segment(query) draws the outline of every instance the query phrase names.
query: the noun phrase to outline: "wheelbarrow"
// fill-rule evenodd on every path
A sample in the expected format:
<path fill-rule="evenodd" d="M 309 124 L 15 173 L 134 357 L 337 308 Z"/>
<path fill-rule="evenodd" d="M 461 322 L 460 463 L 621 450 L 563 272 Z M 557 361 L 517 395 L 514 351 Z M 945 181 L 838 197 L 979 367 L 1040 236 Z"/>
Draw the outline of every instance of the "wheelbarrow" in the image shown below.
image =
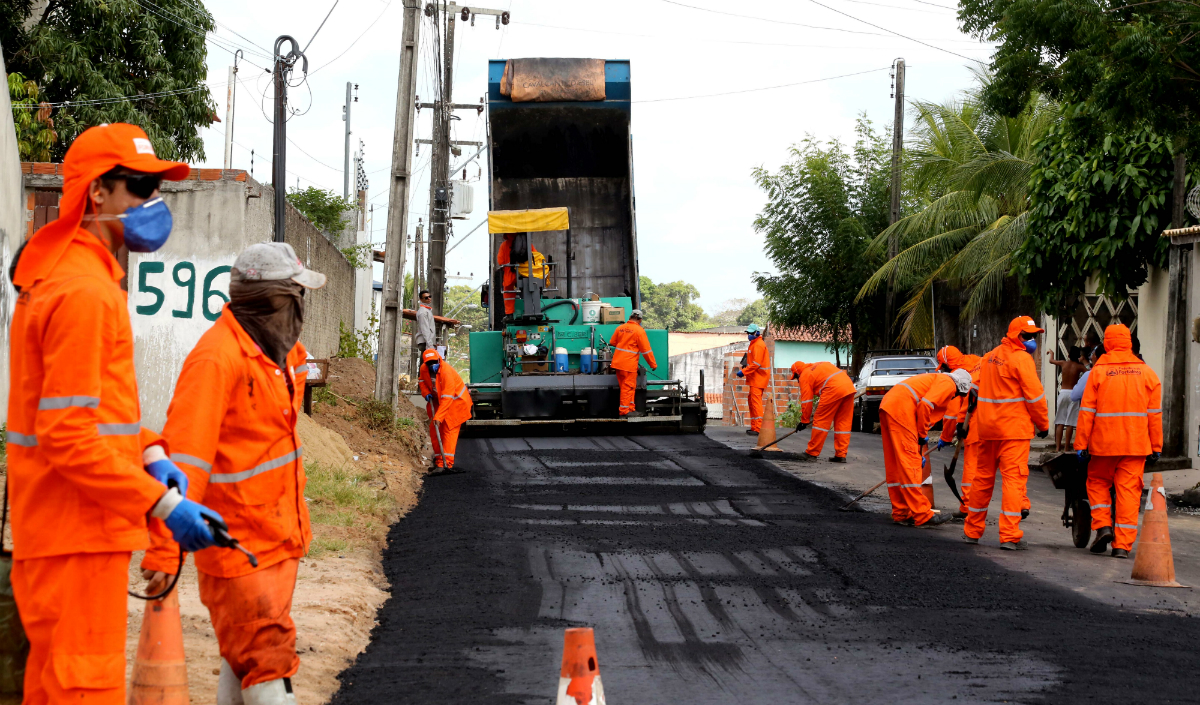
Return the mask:
<path fill-rule="evenodd" d="M 1086 548 L 1091 538 L 1091 511 L 1086 489 L 1087 475 L 1087 460 L 1079 460 L 1074 452 L 1061 453 L 1042 463 L 1041 467 L 1050 478 L 1055 488 L 1065 491 L 1065 504 L 1062 516 L 1063 526 L 1070 529 L 1074 545 L 1079 548 Z"/>

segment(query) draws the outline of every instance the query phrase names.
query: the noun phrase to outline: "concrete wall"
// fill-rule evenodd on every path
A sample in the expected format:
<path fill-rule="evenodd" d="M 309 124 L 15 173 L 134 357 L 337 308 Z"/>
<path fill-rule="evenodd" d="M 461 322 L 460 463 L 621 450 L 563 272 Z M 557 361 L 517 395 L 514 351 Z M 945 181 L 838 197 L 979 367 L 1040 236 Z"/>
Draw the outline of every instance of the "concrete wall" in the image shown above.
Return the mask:
<path fill-rule="evenodd" d="M 743 341 L 737 343 L 670 356 L 668 361 L 669 379 L 680 379 L 686 388 L 694 393 L 699 389 L 701 369 L 704 373 L 705 392 L 709 394 L 713 393 L 722 394 L 725 374 L 725 357 L 727 353 L 736 352 L 739 357 L 748 345 L 748 341 Z"/>
<path fill-rule="evenodd" d="M 839 362 L 842 366 L 850 365 L 850 346 L 845 346 L 841 349 L 840 360 L 835 360 L 835 354 L 829 351 L 827 344 L 818 342 L 803 342 L 776 340 L 774 366 L 781 368 L 789 368 L 794 362 L 801 361 L 811 363 L 826 361 L 832 363 Z"/>
<path fill-rule="evenodd" d="M 10 323 L 16 295 L 8 276 L 8 269 L 17 246 L 22 240 L 22 228 L 25 216 L 22 199 L 20 161 L 9 95 L 6 90 L 0 92 L 0 167 L 0 424 L 6 423 L 8 403 L 9 379 L 9 367 L 8 360 Z M 7 79 L 7 74 L 0 58 L 0 75 Z"/>

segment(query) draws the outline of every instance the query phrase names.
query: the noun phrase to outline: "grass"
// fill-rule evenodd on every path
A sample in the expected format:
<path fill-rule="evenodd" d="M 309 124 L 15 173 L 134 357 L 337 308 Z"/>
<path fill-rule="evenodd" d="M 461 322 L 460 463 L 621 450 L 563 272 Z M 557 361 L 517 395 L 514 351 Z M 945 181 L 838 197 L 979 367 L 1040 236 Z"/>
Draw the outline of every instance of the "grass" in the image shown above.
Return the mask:
<path fill-rule="evenodd" d="M 377 488 L 372 484 L 381 477 L 377 471 L 365 470 L 348 466 L 330 467 L 313 462 L 305 463 L 307 482 L 305 491 L 315 535 L 308 555 L 318 557 L 324 553 L 344 551 L 356 543 L 355 537 L 370 536 L 379 525 L 386 525 L 388 516 L 394 505 L 393 497 L 384 489 Z"/>
<path fill-rule="evenodd" d="M 331 537 L 316 537 L 312 542 L 309 549 L 308 558 L 318 558 L 327 553 L 341 553 L 346 551 L 350 544 L 348 540 Z"/>
<path fill-rule="evenodd" d="M 359 416 L 368 429 L 378 431 L 392 431 L 396 426 L 396 418 L 391 404 L 372 398 L 361 403 L 358 409 Z"/>
<path fill-rule="evenodd" d="M 318 387 L 313 390 L 313 399 L 314 403 L 324 403 L 331 406 L 337 406 L 337 397 L 326 387 Z"/>

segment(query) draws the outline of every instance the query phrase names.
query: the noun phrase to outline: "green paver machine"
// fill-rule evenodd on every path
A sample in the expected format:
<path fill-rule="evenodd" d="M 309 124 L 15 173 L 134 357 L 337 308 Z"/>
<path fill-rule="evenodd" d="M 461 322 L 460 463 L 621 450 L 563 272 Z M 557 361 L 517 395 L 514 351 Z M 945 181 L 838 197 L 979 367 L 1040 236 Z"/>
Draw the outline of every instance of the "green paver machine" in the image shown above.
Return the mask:
<path fill-rule="evenodd" d="M 664 330 L 646 330 L 659 369 L 639 372 L 636 407 L 647 415 L 636 419 L 618 419 L 619 394 L 615 374 L 610 370 L 612 334 L 640 304 L 632 174 L 628 62 L 572 59 L 528 59 L 490 62 L 488 116 L 490 174 L 489 259 L 494 270 L 481 298 L 489 311 L 490 330 L 470 333 L 470 386 L 476 415 L 463 430 L 477 436 L 536 426 L 615 433 L 702 432 L 706 419 L 702 380 L 694 393 L 668 377 L 668 333 Z M 540 92 L 532 98 L 520 94 L 531 85 Z M 507 264 L 497 264 L 500 249 L 508 251 Z M 506 312 L 505 298 L 512 300 L 512 313 Z"/>

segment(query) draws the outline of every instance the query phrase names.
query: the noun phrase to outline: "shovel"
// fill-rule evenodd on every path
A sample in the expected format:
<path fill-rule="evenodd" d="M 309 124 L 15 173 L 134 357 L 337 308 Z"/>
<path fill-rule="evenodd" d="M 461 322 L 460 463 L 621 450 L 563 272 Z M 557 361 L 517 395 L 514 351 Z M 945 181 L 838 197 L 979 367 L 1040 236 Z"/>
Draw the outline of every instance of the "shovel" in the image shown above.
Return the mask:
<path fill-rule="evenodd" d="M 954 478 L 954 474 L 957 461 L 962 448 L 966 441 L 964 439 L 958 441 L 950 465 L 944 467 L 944 477 L 954 496 L 958 499 L 961 505 L 963 500 Z M 969 429 L 969 424 L 972 412 L 968 409 L 964 417 L 963 427 Z"/>
<path fill-rule="evenodd" d="M 872 493 L 886 482 L 886 478 L 870 488 L 870 489 L 862 493 L 843 506 L 839 508 L 839 511 L 848 511 L 851 506 Z M 929 452 L 928 452 L 922 454 L 923 458 L 929 458 Z"/>
<path fill-rule="evenodd" d="M 779 443 L 779 442 L 802 430 L 797 428 L 789 432 L 778 438 L 773 442 L 761 447 L 757 447 L 750 450 L 750 456 L 756 458 L 761 458 L 764 450 Z M 812 419 L 815 423 L 815 415 L 820 401 L 819 397 L 813 402 Z"/>

